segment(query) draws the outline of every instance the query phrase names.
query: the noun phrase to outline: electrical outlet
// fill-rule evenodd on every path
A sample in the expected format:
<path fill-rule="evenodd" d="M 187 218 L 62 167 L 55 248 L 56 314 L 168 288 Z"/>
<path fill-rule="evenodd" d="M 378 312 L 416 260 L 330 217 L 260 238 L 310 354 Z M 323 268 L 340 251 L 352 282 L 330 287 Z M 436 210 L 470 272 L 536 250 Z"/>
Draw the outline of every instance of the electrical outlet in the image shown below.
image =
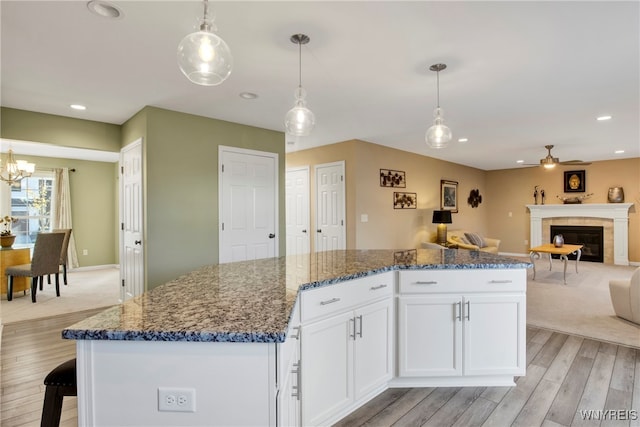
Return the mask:
<path fill-rule="evenodd" d="M 528 245 L 529 242 L 526 238 L 524 241 L 524 245 Z"/>
<path fill-rule="evenodd" d="M 195 397 L 195 389 L 189 388 L 176 388 L 160 387 L 158 390 L 158 411 L 183 412 L 196 412 Z"/>
<path fill-rule="evenodd" d="M 84 256 L 88 255 L 88 249 L 83 249 L 83 254 Z"/>

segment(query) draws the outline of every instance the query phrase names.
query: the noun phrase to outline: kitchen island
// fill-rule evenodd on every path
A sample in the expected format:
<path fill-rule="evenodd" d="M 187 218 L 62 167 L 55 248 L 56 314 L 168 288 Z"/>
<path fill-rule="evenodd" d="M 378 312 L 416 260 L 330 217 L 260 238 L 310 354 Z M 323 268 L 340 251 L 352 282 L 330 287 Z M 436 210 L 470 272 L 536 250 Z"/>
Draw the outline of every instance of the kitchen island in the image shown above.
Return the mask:
<path fill-rule="evenodd" d="M 514 375 L 524 375 L 524 347 L 526 270 L 531 263 L 476 251 L 428 250 L 346 250 L 206 266 L 65 329 L 62 337 L 77 340 L 78 420 L 80 426 L 149 425 L 326 425 L 340 418 L 391 386 L 466 385 L 512 385 Z"/>

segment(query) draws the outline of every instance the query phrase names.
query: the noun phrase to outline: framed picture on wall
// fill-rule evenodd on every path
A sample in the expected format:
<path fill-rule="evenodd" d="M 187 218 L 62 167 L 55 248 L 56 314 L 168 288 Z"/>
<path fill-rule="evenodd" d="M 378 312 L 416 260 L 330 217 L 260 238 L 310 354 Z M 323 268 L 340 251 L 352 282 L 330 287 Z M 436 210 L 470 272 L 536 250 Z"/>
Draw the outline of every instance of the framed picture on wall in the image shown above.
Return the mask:
<path fill-rule="evenodd" d="M 399 192 L 394 192 L 394 209 L 416 209 L 417 205 L 417 193 Z"/>
<path fill-rule="evenodd" d="M 392 187 L 405 188 L 406 186 L 405 172 L 401 171 L 385 169 L 380 169 L 380 187 Z"/>
<path fill-rule="evenodd" d="M 585 170 L 578 170 L 574 171 L 564 171 L 564 192 L 585 192 L 586 185 L 585 178 Z"/>
<path fill-rule="evenodd" d="M 446 180 L 441 180 L 441 210 L 448 210 L 454 213 L 458 213 L 458 197 L 457 192 L 458 182 Z"/>

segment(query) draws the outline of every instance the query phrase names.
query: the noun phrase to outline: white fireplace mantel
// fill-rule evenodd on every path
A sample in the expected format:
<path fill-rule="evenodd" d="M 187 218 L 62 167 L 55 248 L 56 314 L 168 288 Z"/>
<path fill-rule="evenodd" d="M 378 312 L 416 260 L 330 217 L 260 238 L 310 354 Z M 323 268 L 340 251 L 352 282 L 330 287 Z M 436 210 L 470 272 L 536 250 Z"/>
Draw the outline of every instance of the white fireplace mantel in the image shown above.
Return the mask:
<path fill-rule="evenodd" d="M 628 212 L 633 203 L 608 203 L 606 204 L 565 204 L 543 205 L 526 205 L 530 212 L 530 245 L 533 247 L 543 244 L 542 239 L 542 220 L 545 218 L 578 217 L 604 218 L 613 220 L 614 239 L 614 264 L 619 265 L 629 265 L 628 254 Z"/>

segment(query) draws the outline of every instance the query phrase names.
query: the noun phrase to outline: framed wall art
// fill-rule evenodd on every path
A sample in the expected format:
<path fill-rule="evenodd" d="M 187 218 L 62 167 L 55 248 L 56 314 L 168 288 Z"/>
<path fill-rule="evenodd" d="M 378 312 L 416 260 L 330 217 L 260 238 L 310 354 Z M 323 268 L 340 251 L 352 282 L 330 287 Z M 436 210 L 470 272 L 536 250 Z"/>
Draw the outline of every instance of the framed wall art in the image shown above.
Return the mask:
<path fill-rule="evenodd" d="M 394 192 L 393 195 L 394 205 L 394 209 L 417 209 L 417 193 L 398 192 Z"/>
<path fill-rule="evenodd" d="M 441 210 L 449 210 L 453 213 L 458 213 L 458 197 L 457 192 L 458 182 L 446 180 L 441 180 Z"/>
<path fill-rule="evenodd" d="M 585 192 L 586 185 L 585 178 L 585 170 L 577 170 L 573 171 L 564 171 L 564 192 Z"/>
<path fill-rule="evenodd" d="M 406 183 L 405 172 L 401 171 L 385 169 L 380 169 L 380 187 L 387 187 L 406 188 Z"/>

